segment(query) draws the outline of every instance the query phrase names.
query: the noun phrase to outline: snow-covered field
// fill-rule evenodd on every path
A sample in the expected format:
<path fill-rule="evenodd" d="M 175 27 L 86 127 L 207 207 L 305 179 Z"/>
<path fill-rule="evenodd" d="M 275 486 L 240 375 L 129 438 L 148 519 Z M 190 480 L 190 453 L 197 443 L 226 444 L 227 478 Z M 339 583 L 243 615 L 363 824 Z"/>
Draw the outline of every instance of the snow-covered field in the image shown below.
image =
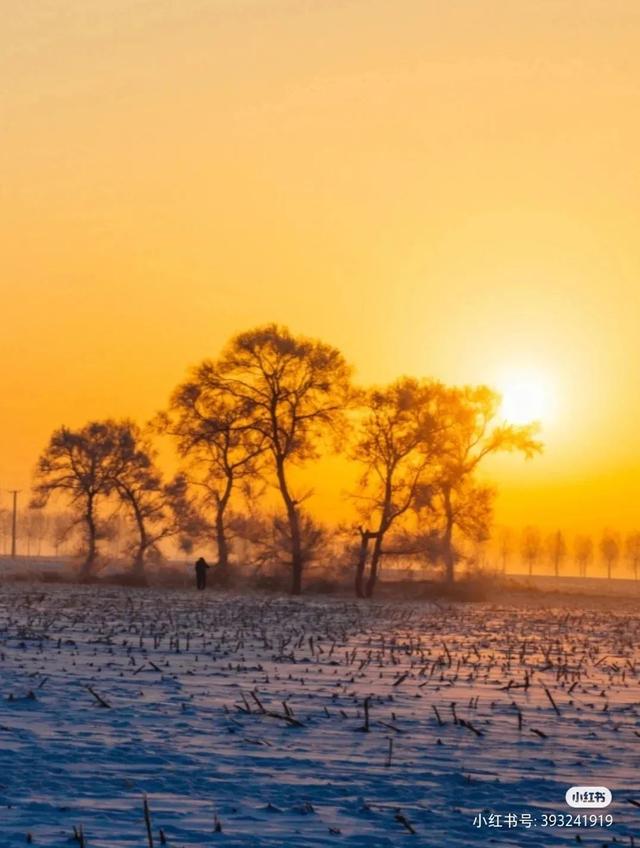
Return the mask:
<path fill-rule="evenodd" d="M 272 598 L 171 591 L 7 584 L 0 588 L 0 846 L 87 846 L 102 848 L 149 845 L 142 802 L 147 795 L 154 846 L 362 846 L 575 845 L 577 833 L 585 845 L 640 843 L 640 613 L 597 606 L 544 609 L 523 605 L 445 605 Z M 545 827 L 542 814 L 569 813 L 563 795 L 574 784 L 606 785 L 613 791 L 614 803 L 606 810 L 615 820 L 611 828 Z M 476 827 L 474 816 L 491 813 L 536 817 L 537 823 Z"/>

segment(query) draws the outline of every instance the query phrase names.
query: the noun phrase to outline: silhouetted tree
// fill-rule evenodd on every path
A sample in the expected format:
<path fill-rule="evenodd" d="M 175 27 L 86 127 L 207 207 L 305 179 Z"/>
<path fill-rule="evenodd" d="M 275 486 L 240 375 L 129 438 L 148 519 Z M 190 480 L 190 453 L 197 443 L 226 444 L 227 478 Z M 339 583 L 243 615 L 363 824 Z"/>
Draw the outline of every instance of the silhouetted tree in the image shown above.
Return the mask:
<path fill-rule="evenodd" d="M 276 570 L 276 575 L 270 574 L 270 577 L 281 575 L 285 568 L 290 576 L 292 556 L 292 544 L 289 523 L 286 514 L 269 512 L 259 509 L 254 505 L 245 511 L 236 513 L 232 517 L 230 524 L 238 544 L 238 549 L 246 565 L 251 565 L 255 574 Z M 303 569 L 315 562 L 319 562 L 328 552 L 330 537 L 329 529 L 318 522 L 308 513 L 300 510 L 300 532 Z"/>
<path fill-rule="evenodd" d="M 85 544 L 85 556 L 80 573 L 82 578 L 88 578 L 93 572 L 98 552 L 99 524 L 98 507 L 101 499 L 108 497 L 113 490 L 119 456 L 115 440 L 118 436 L 118 428 L 112 420 L 92 422 L 75 431 L 64 426 L 53 433 L 47 447 L 38 460 L 35 473 L 32 505 L 37 508 L 43 508 L 54 494 L 65 497 L 74 510 L 77 524 L 82 525 Z"/>
<path fill-rule="evenodd" d="M 513 531 L 509 528 L 506 527 L 501 529 L 498 540 L 498 551 L 500 559 L 502 573 L 507 574 L 507 567 L 513 552 Z"/>
<path fill-rule="evenodd" d="M 550 561 L 552 565 L 555 577 L 559 577 L 561 567 L 566 557 L 567 551 L 567 545 L 563 533 L 558 530 L 551 534 L 547 540 L 547 550 Z"/>
<path fill-rule="evenodd" d="M 177 503 L 185 498 L 186 480 L 179 476 L 169 484 L 165 484 L 156 463 L 157 454 L 149 440 L 135 423 L 127 420 L 111 423 L 114 429 L 113 440 L 117 453 L 111 465 L 113 469 L 112 488 L 129 514 L 135 528 L 136 540 L 133 546 L 133 576 L 143 583 L 145 562 L 148 555 L 157 550 L 158 543 L 163 539 L 176 534 L 179 530 Z"/>
<path fill-rule="evenodd" d="M 178 387 L 172 396 L 169 413 L 160 417 L 161 428 L 175 437 L 180 456 L 187 461 L 187 478 L 205 494 L 200 503 L 205 515 L 212 506 L 214 513 L 213 529 L 217 546 L 219 567 L 225 575 L 229 566 L 229 544 L 226 515 L 234 488 L 239 482 L 255 475 L 258 470 L 258 461 L 264 452 L 267 444 L 266 438 L 255 425 L 253 400 L 229 389 L 229 385 L 214 362 L 206 361 L 193 370 L 191 379 Z"/>
<path fill-rule="evenodd" d="M 271 533 L 265 537 L 262 543 L 264 552 L 269 560 L 286 566 L 290 568 L 293 555 L 293 546 L 291 534 L 291 526 L 285 515 L 275 515 L 269 523 Z M 303 568 L 318 558 L 319 554 L 327 543 L 328 535 L 326 528 L 319 523 L 308 513 L 301 511 L 299 524 L 301 544 L 301 553 Z"/>
<path fill-rule="evenodd" d="M 577 535 L 574 544 L 574 554 L 579 570 L 579 575 L 584 578 L 587 573 L 587 569 L 593 558 L 593 541 L 591 537 L 587 535 Z"/>
<path fill-rule="evenodd" d="M 31 532 L 36 544 L 36 552 L 38 556 L 42 555 L 42 545 L 48 534 L 50 523 L 50 518 L 48 514 L 41 510 L 30 510 Z"/>
<path fill-rule="evenodd" d="M 542 549 L 542 542 L 540 532 L 537 527 L 528 526 L 523 531 L 521 548 L 522 556 L 527 564 L 529 577 L 533 575 L 533 570 L 539 559 Z"/>
<path fill-rule="evenodd" d="M 607 569 L 607 578 L 611 579 L 613 569 L 617 563 L 620 557 L 620 543 L 616 534 L 609 530 L 605 530 L 600 541 L 600 552 Z"/>
<path fill-rule="evenodd" d="M 301 593 L 304 561 L 300 506 L 303 497 L 293 493 L 289 472 L 292 465 L 300 465 L 318 456 L 320 440 L 343 429 L 345 420 L 344 412 L 350 398 L 350 369 L 339 351 L 323 342 L 294 336 L 285 328 L 271 324 L 237 335 L 227 346 L 218 364 L 218 373 L 227 391 L 240 403 L 246 402 L 254 430 L 264 439 L 266 452 L 285 508 L 291 541 L 292 594 Z"/>
<path fill-rule="evenodd" d="M 21 514 L 20 519 L 19 526 L 22 536 L 26 543 L 25 547 L 27 556 L 32 555 L 41 555 L 42 543 L 47 534 L 48 524 L 48 517 L 44 510 L 35 508 L 29 508 Z"/>
<path fill-rule="evenodd" d="M 537 427 L 533 425 L 514 426 L 496 421 L 500 406 L 500 396 L 486 386 L 449 389 L 447 393 L 446 414 L 447 443 L 437 488 L 443 522 L 443 545 L 446 582 L 453 582 L 456 561 L 458 557 L 454 537 L 456 530 L 465 538 L 470 530 L 477 534 L 488 518 L 487 510 L 491 503 L 491 489 L 476 485 L 474 478 L 479 467 L 486 457 L 499 452 L 522 452 L 528 459 L 543 448 L 541 442 L 535 438 Z M 473 509 L 477 503 L 480 513 L 474 516 Z M 476 536 L 472 541 L 481 541 Z"/>
<path fill-rule="evenodd" d="M 484 553 L 484 548 L 491 534 L 495 488 L 477 483 L 472 475 L 460 479 L 450 488 L 435 487 L 432 501 L 422 513 L 424 520 L 436 526 L 440 535 L 440 561 L 445 563 L 445 578 L 447 582 L 452 583 L 456 564 L 463 560 L 477 564 L 477 555 L 480 550 Z"/>
<path fill-rule="evenodd" d="M 639 577 L 640 565 L 640 531 L 629 534 L 626 540 L 625 547 L 626 554 L 632 567 L 634 578 L 637 581 Z"/>
<path fill-rule="evenodd" d="M 353 458 L 364 466 L 358 497 L 363 518 L 373 529 L 360 528 L 361 543 L 356 568 L 356 594 L 360 597 L 371 597 L 376 583 L 379 563 L 386 534 L 410 509 L 414 509 L 429 499 L 429 483 L 435 474 L 443 446 L 443 416 L 439 415 L 439 405 L 442 400 L 443 390 L 440 384 L 403 378 L 387 387 L 371 389 L 362 400 L 368 411 L 361 422 L 352 454 Z M 369 540 L 373 540 L 368 581 L 363 585 Z"/>

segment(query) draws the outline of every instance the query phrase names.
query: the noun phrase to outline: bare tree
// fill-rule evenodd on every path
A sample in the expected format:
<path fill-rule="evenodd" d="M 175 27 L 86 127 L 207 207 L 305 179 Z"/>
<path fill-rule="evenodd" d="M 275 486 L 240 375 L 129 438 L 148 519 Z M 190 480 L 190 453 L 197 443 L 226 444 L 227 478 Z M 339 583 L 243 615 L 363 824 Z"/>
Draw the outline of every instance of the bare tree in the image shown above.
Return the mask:
<path fill-rule="evenodd" d="M 600 552 L 607 569 L 607 576 L 610 581 L 613 569 L 618 562 L 620 557 L 621 549 L 619 538 L 615 533 L 607 529 L 603 533 L 599 546 Z"/>
<path fill-rule="evenodd" d="M 625 544 L 625 549 L 627 557 L 632 567 L 634 578 L 637 581 L 639 577 L 640 565 L 640 532 L 632 532 L 627 538 Z"/>
<path fill-rule="evenodd" d="M 37 508 L 43 508 L 53 495 L 61 495 L 66 498 L 73 509 L 76 517 L 76 523 L 83 527 L 85 546 L 85 557 L 81 569 L 81 577 L 86 579 L 93 573 L 98 553 L 99 525 L 98 508 L 101 500 L 107 498 L 113 490 L 118 452 L 114 441 L 118 432 L 114 422 L 109 420 L 90 422 L 78 431 L 63 427 L 53 433 L 47 447 L 38 460 L 35 474 L 32 505 Z"/>
<path fill-rule="evenodd" d="M 449 389 L 447 393 L 446 427 L 447 441 L 440 479 L 437 487 L 443 524 L 443 547 L 446 581 L 452 583 L 454 579 L 455 563 L 459 556 L 454 537 L 456 532 L 465 537 L 465 523 L 468 528 L 477 531 L 486 519 L 486 510 L 491 500 L 491 490 L 477 486 L 474 480 L 478 468 L 488 456 L 501 452 L 522 452 L 528 459 L 542 450 L 542 444 L 536 437 L 537 425 L 515 426 L 497 422 L 501 396 L 485 386 Z M 476 502 L 482 507 L 479 516 L 473 517 L 473 508 Z M 483 494 L 478 502 L 480 490 Z"/>
<path fill-rule="evenodd" d="M 547 540 L 547 550 L 549 558 L 553 567 L 554 575 L 559 578 L 561 567 L 567 555 L 567 545 L 563 533 L 559 530 L 552 533 Z"/>
<path fill-rule="evenodd" d="M 226 516 L 234 489 L 239 483 L 256 475 L 259 470 L 258 463 L 266 448 L 266 437 L 254 425 L 252 400 L 229 390 L 215 363 L 206 361 L 193 370 L 191 379 L 179 386 L 172 395 L 169 413 L 160 417 L 160 428 L 176 438 L 179 454 L 187 463 L 187 477 L 204 495 L 199 500 L 202 514 L 206 514 L 212 506 L 214 513 L 213 527 L 206 526 L 215 533 L 219 570 L 226 575 L 229 567 L 229 542 Z"/>
<path fill-rule="evenodd" d="M 264 515 L 258 525 L 263 527 L 259 535 L 255 534 L 255 522 L 254 527 L 253 541 L 255 553 L 255 563 L 263 567 L 268 564 L 284 567 L 290 567 L 292 555 L 292 547 L 291 528 L 286 515 L 277 514 L 275 515 Z M 301 511 L 300 520 L 301 554 L 304 568 L 319 558 L 319 554 L 325 550 L 328 540 L 328 530 L 320 524 L 308 513 Z M 247 526 L 247 515 L 242 520 Z M 256 517 L 254 513 L 253 519 L 254 523 Z"/>
<path fill-rule="evenodd" d="M 36 552 L 37 556 L 42 556 L 42 545 L 48 534 L 50 521 L 49 515 L 45 512 L 41 510 L 29 510 L 29 521 L 31 528 L 31 533 L 36 545 Z"/>
<path fill-rule="evenodd" d="M 360 424 L 352 457 L 364 466 L 357 497 L 363 518 L 373 529 L 360 528 L 361 542 L 356 569 L 355 593 L 360 597 L 371 597 L 375 588 L 380 559 L 386 534 L 411 509 L 418 508 L 420 500 L 429 499 L 429 484 L 435 475 L 443 444 L 443 419 L 438 413 L 443 393 L 441 385 L 404 378 L 382 389 L 372 389 L 362 398 L 368 411 Z M 369 540 L 373 540 L 368 581 L 363 586 Z"/>
<path fill-rule="evenodd" d="M 178 476 L 171 484 L 165 484 L 156 463 L 156 452 L 149 440 L 135 423 L 127 420 L 113 424 L 115 431 L 113 440 L 118 452 L 116 461 L 112 463 L 113 473 L 111 485 L 133 522 L 137 534 L 133 550 L 133 576 L 141 582 L 145 581 L 145 562 L 149 554 L 157 550 L 158 542 L 179 532 L 175 503 L 185 497 L 186 480 Z"/>
<path fill-rule="evenodd" d="M 291 540 L 292 594 L 301 593 L 304 559 L 302 545 L 300 504 L 305 497 L 293 492 L 289 471 L 293 465 L 301 465 L 319 455 L 320 440 L 343 429 L 345 421 L 344 412 L 350 397 L 350 369 L 338 350 L 320 341 L 294 336 L 285 328 L 271 324 L 237 335 L 227 346 L 218 364 L 218 372 L 225 388 L 238 402 L 247 403 L 253 429 L 265 440 L 266 454 L 285 508 Z"/>
<path fill-rule="evenodd" d="M 484 546 L 490 537 L 493 518 L 493 505 L 496 491 L 493 487 L 477 483 L 473 475 L 460 478 L 451 488 L 447 483 L 435 487 L 432 499 L 426 510 L 421 511 L 427 522 L 436 527 L 440 537 L 438 548 L 440 552 L 440 562 L 445 564 L 445 580 L 449 583 L 453 582 L 455 567 L 461 560 L 470 563 L 476 562 L 478 550 Z"/>
<path fill-rule="evenodd" d="M 574 553 L 575 559 L 578 565 L 579 575 L 584 578 L 587 574 L 588 565 L 593 561 L 593 552 L 594 548 L 592 538 L 587 535 L 577 535 L 574 544 Z"/>
<path fill-rule="evenodd" d="M 38 520 L 38 516 L 44 516 L 44 511 L 33 508 L 29 508 L 19 513 L 18 519 L 18 529 L 20 538 L 23 540 L 23 546 L 27 557 L 35 554 L 34 543 L 36 537 Z"/>
<path fill-rule="evenodd" d="M 498 551 L 500 559 L 502 573 L 506 575 L 509 562 L 513 553 L 513 533 L 511 529 L 507 527 L 503 527 L 500 531 L 498 539 Z"/>
<path fill-rule="evenodd" d="M 521 549 L 522 556 L 527 564 L 529 577 L 533 575 L 533 570 L 540 557 L 542 549 L 542 542 L 540 532 L 537 527 L 529 526 L 523 530 Z"/>

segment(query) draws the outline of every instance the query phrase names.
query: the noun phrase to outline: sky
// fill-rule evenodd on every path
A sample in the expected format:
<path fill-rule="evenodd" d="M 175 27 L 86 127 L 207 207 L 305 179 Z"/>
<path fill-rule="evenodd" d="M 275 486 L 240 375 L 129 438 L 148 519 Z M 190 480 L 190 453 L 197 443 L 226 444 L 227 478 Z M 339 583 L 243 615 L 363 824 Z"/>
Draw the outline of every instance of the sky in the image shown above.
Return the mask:
<path fill-rule="evenodd" d="M 189 366 L 216 353 L 235 331 L 273 320 L 341 348 L 362 383 L 384 383 L 403 373 L 501 387 L 533 375 L 548 391 L 542 417 L 545 455 L 530 462 L 512 456 L 492 463 L 486 473 L 499 487 L 498 522 L 570 529 L 640 526 L 640 332 L 640 159 L 640 5 L 634 0 L 447 0 L 5 0 L 0 38 L 0 488 L 27 487 L 38 454 L 54 428 L 106 416 L 147 419 L 163 406 Z M 318 503 L 335 510 L 338 475 L 332 460 L 315 473 Z"/>

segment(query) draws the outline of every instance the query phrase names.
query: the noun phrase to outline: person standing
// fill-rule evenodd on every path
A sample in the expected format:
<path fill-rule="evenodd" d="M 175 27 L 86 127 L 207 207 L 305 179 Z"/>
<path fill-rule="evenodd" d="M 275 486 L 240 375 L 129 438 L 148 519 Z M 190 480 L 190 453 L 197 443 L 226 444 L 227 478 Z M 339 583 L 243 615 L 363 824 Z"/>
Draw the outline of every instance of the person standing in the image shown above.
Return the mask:
<path fill-rule="evenodd" d="M 196 584 L 197 590 L 202 590 L 206 589 L 207 573 L 209 566 L 203 557 L 201 557 L 195 562 Z"/>

